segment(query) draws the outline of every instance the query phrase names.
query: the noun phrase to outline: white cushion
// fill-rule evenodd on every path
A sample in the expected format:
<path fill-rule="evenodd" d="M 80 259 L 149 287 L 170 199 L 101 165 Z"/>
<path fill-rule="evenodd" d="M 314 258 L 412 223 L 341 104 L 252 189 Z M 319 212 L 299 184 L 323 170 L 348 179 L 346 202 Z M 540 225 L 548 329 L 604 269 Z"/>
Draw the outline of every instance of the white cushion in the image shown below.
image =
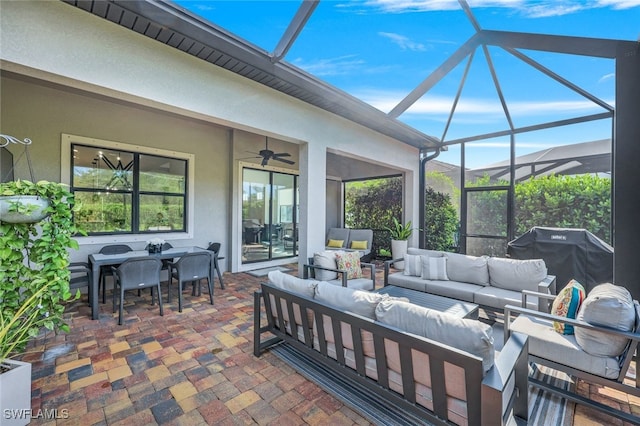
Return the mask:
<path fill-rule="evenodd" d="M 476 284 L 485 286 L 489 284 L 489 273 L 487 267 L 487 258 L 483 256 L 479 257 L 453 253 L 445 253 L 445 257 L 447 258 L 447 273 L 449 280 Z"/>
<path fill-rule="evenodd" d="M 617 358 L 593 356 L 581 349 L 576 340 L 574 335 L 561 335 L 554 330 L 552 321 L 531 317 L 524 315 L 519 315 L 509 326 L 510 330 L 523 333 L 529 336 L 529 354 L 570 366 L 579 370 L 610 379 L 616 379 L 620 372 Z M 574 327 L 576 331 L 581 327 Z"/>
<path fill-rule="evenodd" d="M 386 299 L 385 295 L 377 293 L 347 288 L 329 283 L 320 281 L 315 289 L 315 299 L 321 302 L 332 306 L 338 309 L 351 312 L 373 319 L 375 318 L 374 312 L 377 305 L 380 301 Z"/>
<path fill-rule="evenodd" d="M 404 257 L 404 267 L 403 274 L 409 276 L 415 276 L 420 277 L 422 273 L 422 256 L 418 255 L 412 255 L 406 254 Z"/>
<path fill-rule="evenodd" d="M 305 296 L 310 298 L 314 298 L 317 281 L 313 280 L 306 280 L 278 271 L 271 271 L 268 275 L 268 279 L 275 287 Z"/>
<path fill-rule="evenodd" d="M 626 288 L 607 283 L 593 288 L 581 305 L 578 313 L 577 320 L 587 322 L 594 325 L 606 326 L 623 331 L 633 331 L 635 324 L 636 312 L 632 297 Z M 623 337 L 615 336 L 601 332 L 589 330 L 581 327 L 574 327 L 576 340 L 583 350 L 591 355 L 604 357 L 621 355 L 629 340 Z"/>
<path fill-rule="evenodd" d="M 314 265 L 317 266 L 334 269 L 337 269 L 336 257 L 336 253 L 345 253 L 341 251 L 329 250 L 320 252 L 314 253 Z M 336 272 L 319 269 L 315 269 L 315 277 L 317 280 L 324 281 L 333 280 L 338 277 L 338 273 Z"/>
<path fill-rule="evenodd" d="M 482 358 L 483 369 L 486 373 L 493 365 L 494 359 L 493 334 L 491 326 L 475 320 L 459 318 L 455 316 L 426 308 L 406 302 L 394 300 L 384 300 L 377 304 L 375 311 L 376 319 L 381 322 L 411 333 L 445 344 Z"/>
<path fill-rule="evenodd" d="M 538 291 L 538 284 L 546 278 L 547 274 L 547 267 L 542 259 L 519 260 L 503 258 L 492 257 L 488 259 L 488 269 L 490 280 L 490 285 L 508 290 L 513 290 L 519 292 L 523 290 Z"/>
<path fill-rule="evenodd" d="M 421 256 L 422 270 L 421 278 L 431 280 L 448 280 L 447 271 L 447 257 L 437 257 Z"/>

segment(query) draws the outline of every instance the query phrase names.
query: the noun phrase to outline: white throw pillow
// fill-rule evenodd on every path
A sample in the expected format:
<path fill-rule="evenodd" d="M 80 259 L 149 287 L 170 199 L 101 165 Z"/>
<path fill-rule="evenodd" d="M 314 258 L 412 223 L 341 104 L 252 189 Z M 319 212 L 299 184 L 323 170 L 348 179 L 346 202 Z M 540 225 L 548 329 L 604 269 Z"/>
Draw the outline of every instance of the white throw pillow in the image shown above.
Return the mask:
<path fill-rule="evenodd" d="M 421 257 L 423 256 L 417 255 L 412 255 L 406 254 L 404 257 L 405 265 L 403 273 L 408 276 L 415 276 L 420 277 L 422 273 L 422 262 Z"/>
<path fill-rule="evenodd" d="M 449 280 L 447 273 L 447 257 L 439 257 L 421 256 L 422 264 L 422 273 L 421 275 L 422 279 L 435 280 Z"/>
<path fill-rule="evenodd" d="M 325 251 L 314 253 L 314 265 L 327 268 L 337 269 L 336 257 L 336 253 L 345 253 L 342 251 L 329 250 Z M 334 280 L 338 278 L 338 273 L 336 272 L 319 269 L 315 269 L 315 278 L 320 281 L 327 281 Z"/>

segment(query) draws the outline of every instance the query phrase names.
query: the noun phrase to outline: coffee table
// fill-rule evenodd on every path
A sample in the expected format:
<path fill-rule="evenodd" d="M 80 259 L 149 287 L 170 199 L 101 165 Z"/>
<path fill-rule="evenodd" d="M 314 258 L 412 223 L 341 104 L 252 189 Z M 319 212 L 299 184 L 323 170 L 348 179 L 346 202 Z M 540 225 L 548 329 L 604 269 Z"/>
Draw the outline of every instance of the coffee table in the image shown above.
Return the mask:
<path fill-rule="evenodd" d="M 375 291 L 381 294 L 387 294 L 394 297 L 406 297 L 412 303 L 427 308 L 450 314 L 461 318 L 478 319 L 479 306 L 475 304 L 432 294 L 391 285 L 389 285 Z"/>

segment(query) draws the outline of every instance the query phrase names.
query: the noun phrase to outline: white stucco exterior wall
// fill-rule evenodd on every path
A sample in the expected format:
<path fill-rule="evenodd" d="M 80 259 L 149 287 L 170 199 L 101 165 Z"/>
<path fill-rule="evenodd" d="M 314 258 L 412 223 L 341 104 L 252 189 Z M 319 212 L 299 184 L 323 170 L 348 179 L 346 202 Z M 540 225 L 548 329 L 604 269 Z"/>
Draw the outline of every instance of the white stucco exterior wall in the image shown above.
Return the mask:
<path fill-rule="evenodd" d="M 328 148 L 402 170 L 406 175 L 405 220 L 418 221 L 418 154 L 414 148 L 213 65 L 64 3 L 25 1 L 0 3 L 0 58 L 3 69 L 99 94 L 255 133 L 276 135 L 282 140 L 302 144 L 300 149 L 301 215 L 300 219 L 301 259 L 324 246 L 325 202 L 325 153 Z"/>

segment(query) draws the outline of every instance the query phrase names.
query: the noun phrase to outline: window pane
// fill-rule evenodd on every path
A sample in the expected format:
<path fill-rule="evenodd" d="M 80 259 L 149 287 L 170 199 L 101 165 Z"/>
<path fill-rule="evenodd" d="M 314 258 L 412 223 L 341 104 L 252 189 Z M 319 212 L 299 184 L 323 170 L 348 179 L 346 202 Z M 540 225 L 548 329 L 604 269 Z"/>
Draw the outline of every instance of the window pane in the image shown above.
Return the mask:
<path fill-rule="evenodd" d="M 90 233 L 105 232 L 131 232 L 132 202 L 132 194 L 126 193 L 90 192 L 75 190 L 75 197 L 82 205 L 82 209 L 74 214 L 76 223 Z"/>
<path fill-rule="evenodd" d="M 134 157 L 132 153 L 99 148 L 73 145 L 73 186 L 76 188 L 84 188 L 114 190 L 123 190 L 128 191 L 132 190 L 133 180 L 133 167 Z"/>
<path fill-rule="evenodd" d="M 186 161 L 177 159 L 140 154 L 140 191 L 149 192 L 158 192 L 180 194 L 184 194 L 185 190 L 186 170 Z"/>
<path fill-rule="evenodd" d="M 140 231 L 157 231 L 184 230 L 184 197 L 180 196 L 162 195 L 140 195 Z"/>

